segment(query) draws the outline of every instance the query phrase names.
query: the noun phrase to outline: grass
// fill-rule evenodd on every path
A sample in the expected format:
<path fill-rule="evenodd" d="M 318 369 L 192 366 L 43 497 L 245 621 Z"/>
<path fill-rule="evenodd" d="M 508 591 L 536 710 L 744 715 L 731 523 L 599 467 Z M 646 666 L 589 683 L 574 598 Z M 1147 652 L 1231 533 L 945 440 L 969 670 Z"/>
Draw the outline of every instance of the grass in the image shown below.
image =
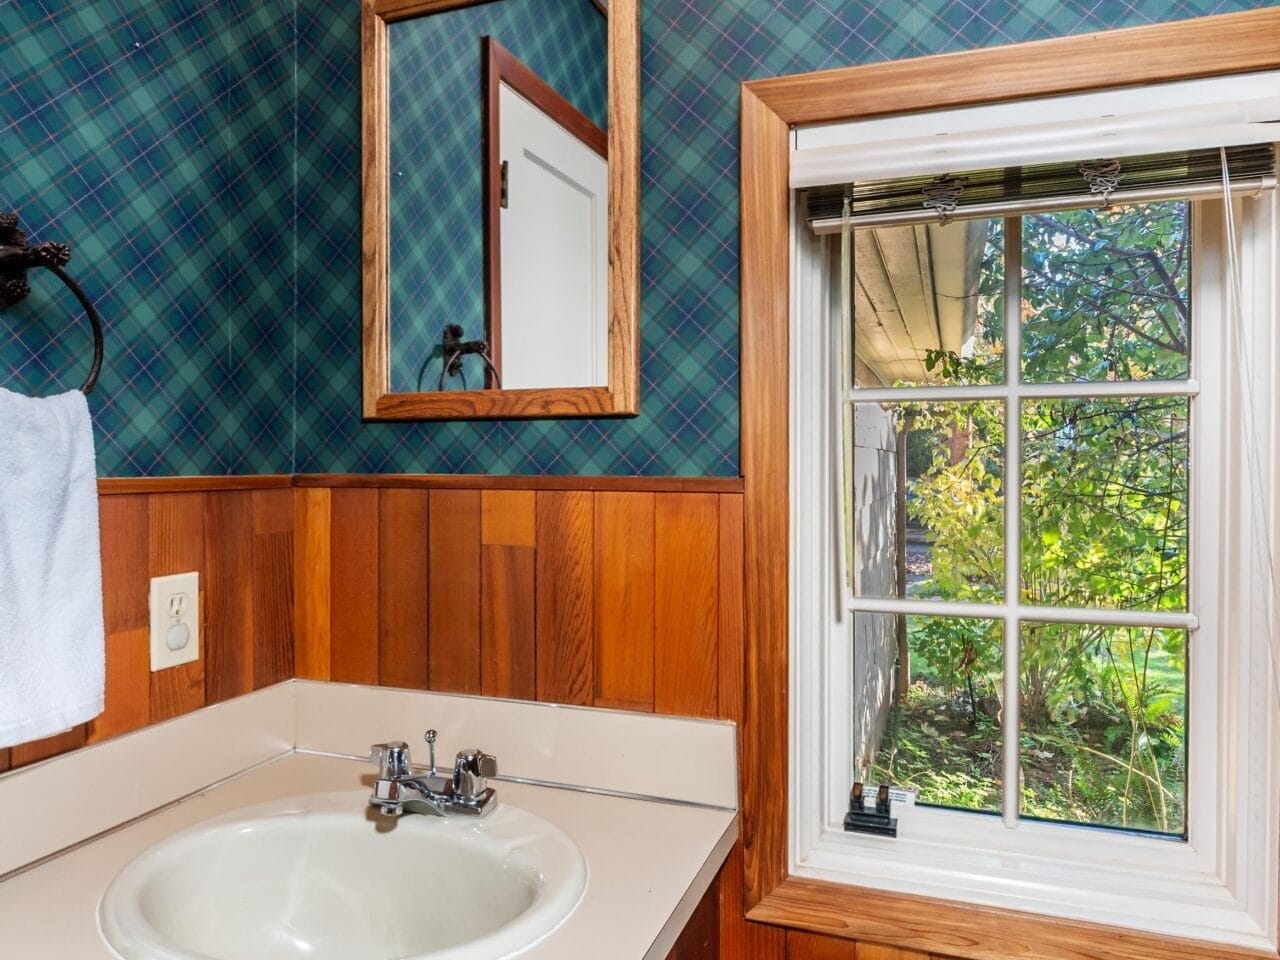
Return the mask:
<path fill-rule="evenodd" d="M 1182 834 L 1184 812 L 1184 777 L 1180 722 L 1162 751 L 1143 748 L 1134 752 L 1130 729 L 1100 720 L 1051 724 L 1039 730 L 1024 730 L 1020 736 L 1022 770 L 1021 803 L 1023 815 L 1052 820 Z M 920 803 L 977 811 L 999 811 L 1002 793 L 1002 746 L 998 718 L 971 708 L 965 692 L 950 690 L 920 677 L 911 684 L 904 703 L 894 709 L 876 770 L 877 778 L 918 789 Z M 1169 686 L 1181 686 L 1181 673 L 1165 662 L 1164 669 Z"/>

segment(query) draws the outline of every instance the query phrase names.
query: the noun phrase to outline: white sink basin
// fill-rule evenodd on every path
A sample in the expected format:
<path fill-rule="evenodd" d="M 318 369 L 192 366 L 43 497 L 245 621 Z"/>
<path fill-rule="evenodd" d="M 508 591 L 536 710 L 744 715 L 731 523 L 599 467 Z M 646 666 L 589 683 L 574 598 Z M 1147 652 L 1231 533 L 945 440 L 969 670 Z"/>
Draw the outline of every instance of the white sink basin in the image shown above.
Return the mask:
<path fill-rule="evenodd" d="M 99 903 L 99 924 L 104 940 L 125 960 L 459 960 L 497 960 L 515 955 L 547 935 L 577 907 L 586 886 L 587 864 L 575 843 L 557 827 L 521 809 L 501 805 L 484 819 L 406 815 L 392 821 L 367 808 L 367 792 L 351 791 L 291 798 L 242 809 L 169 837 L 123 868 Z"/>

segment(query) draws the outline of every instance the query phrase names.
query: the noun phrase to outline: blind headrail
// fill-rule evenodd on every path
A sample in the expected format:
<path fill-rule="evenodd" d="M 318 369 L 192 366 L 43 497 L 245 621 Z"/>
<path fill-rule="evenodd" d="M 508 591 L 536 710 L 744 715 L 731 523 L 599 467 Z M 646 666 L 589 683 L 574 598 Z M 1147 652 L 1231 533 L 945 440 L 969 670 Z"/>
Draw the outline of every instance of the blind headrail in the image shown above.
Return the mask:
<path fill-rule="evenodd" d="M 1099 207 L 1099 199 L 1089 194 L 1072 193 L 1065 195 L 1029 198 L 1017 198 L 958 206 L 948 219 L 953 221 L 998 218 L 1036 212 L 1054 212 Z M 1193 199 L 1221 197 L 1223 193 L 1222 181 L 1216 181 L 1116 190 L 1109 197 L 1111 206 L 1179 199 Z M 850 224 L 857 229 L 937 223 L 939 219 L 937 211 L 922 208 L 896 211 L 872 211 L 851 215 Z M 1258 196 L 1277 187 L 1277 176 L 1264 175 L 1238 180 L 1232 178 L 1231 184 L 1233 196 Z M 840 233 L 843 219 L 839 216 L 811 219 L 811 227 L 817 235 Z"/>
<path fill-rule="evenodd" d="M 1221 195 L 1224 172 L 1229 173 L 1234 193 L 1255 193 L 1274 188 L 1277 181 L 1276 148 L 1268 143 L 1106 158 L 1085 161 L 959 170 L 943 176 L 911 176 L 810 187 L 805 194 L 808 218 L 819 234 L 837 230 L 847 196 L 853 226 L 862 228 L 1002 217 L 1037 211 L 1055 211 Z"/>

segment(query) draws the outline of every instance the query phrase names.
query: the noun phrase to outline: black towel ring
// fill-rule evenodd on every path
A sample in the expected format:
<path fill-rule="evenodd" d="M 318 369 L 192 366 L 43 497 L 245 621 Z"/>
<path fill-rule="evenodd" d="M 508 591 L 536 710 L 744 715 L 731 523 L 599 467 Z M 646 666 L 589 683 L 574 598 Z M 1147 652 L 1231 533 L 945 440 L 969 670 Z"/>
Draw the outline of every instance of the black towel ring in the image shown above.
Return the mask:
<path fill-rule="evenodd" d="M 18 216 L 12 213 L 0 214 L 0 307 L 12 306 L 26 298 L 30 292 L 26 275 L 28 268 L 43 267 L 54 273 L 74 295 L 84 309 L 91 326 L 93 339 L 93 358 L 89 373 L 81 388 L 81 392 L 88 396 L 96 386 L 101 370 L 104 352 L 104 339 L 101 319 L 91 301 L 81 288 L 62 268 L 70 259 L 70 251 L 67 245 L 56 243 L 27 244 L 25 235 L 18 227 Z"/>
<path fill-rule="evenodd" d="M 442 336 L 442 366 L 437 389 L 443 392 L 445 376 L 462 376 L 465 389 L 465 376 L 462 371 L 462 357 L 471 354 L 479 356 L 483 362 L 487 371 L 492 378 L 496 389 L 502 389 L 501 376 L 489 355 L 491 349 L 485 340 L 463 341 L 463 328 L 456 324 L 448 324 L 444 329 Z"/>

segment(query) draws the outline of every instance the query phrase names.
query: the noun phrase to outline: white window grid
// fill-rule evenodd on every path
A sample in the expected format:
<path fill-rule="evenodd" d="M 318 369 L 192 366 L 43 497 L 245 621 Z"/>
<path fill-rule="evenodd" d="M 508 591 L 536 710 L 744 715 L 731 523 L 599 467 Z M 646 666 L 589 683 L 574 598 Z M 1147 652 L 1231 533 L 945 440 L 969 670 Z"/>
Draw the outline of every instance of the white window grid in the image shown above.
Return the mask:
<path fill-rule="evenodd" d="M 1280 422 L 1280 366 L 1276 306 L 1280 299 L 1280 200 L 1274 192 L 1235 205 L 1243 253 L 1243 354 L 1229 346 L 1222 204 L 1203 200 L 1192 227 L 1202 251 L 1192 274 L 1192 366 L 1188 381 L 1144 383 L 1139 392 L 1190 395 L 1195 407 L 1191 467 L 1189 602 L 1189 713 L 1186 841 L 1023 818 L 1012 830 L 1000 818 L 923 806 L 901 810 L 898 839 L 851 834 L 842 829 L 850 782 L 852 680 L 850 599 L 840 558 L 839 419 L 852 396 L 839 386 L 839 275 L 830 256 L 832 239 L 813 236 L 793 203 L 790 437 L 790 549 L 789 870 L 794 876 L 1097 922 L 1264 949 L 1275 949 L 1277 877 L 1274 837 L 1280 829 L 1280 730 L 1267 630 L 1280 637 L 1280 624 L 1259 597 L 1270 585 L 1259 568 L 1258 545 L 1239 538 L 1255 524 L 1275 537 L 1280 498 L 1280 445 L 1270 425 Z M 1149 614 L 1109 610 L 1029 609 L 992 603 L 993 612 L 1090 623 L 1097 618 L 1122 625 Z M 926 400 L 1001 399 L 1006 386 L 927 387 Z M 879 613 L 886 601 L 909 613 L 946 614 L 943 601 L 861 599 L 857 608 Z M 1263 480 L 1263 510 L 1244 469 L 1243 444 L 1256 444 Z M 1085 389 L 1077 384 L 1024 384 L 1020 397 Z M 1088 384 L 1089 396 L 1135 395 L 1134 385 Z M 965 603 L 956 615 L 983 616 L 985 606 Z M 860 388 L 856 402 L 877 397 L 869 388 Z"/>
<path fill-rule="evenodd" d="M 1007 828 L 1016 828 L 1020 820 L 1021 751 L 1020 730 L 1021 627 L 1026 622 L 1046 622 L 1123 627 L 1174 629 L 1195 632 L 1200 622 L 1189 605 L 1187 613 L 1023 604 L 1021 597 L 1022 404 L 1024 400 L 1177 397 L 1189 398 L 1193 449 L 1200 383 L 1194 376 L 1197 361 L 1195 312 L 1198 306 L 1193 296 L 1192 346 L 1187 378 L 1172 380 L 1076 381 L 1056 383 L 1027 383 L 1022 378 L 1022 217 L 1003 217 L 1004 309 L 1004 382 L 999 384 L 884 387 L 853 387 L 845 398 L 843 416 L 852 419 L 856 403 L 886 404 L 1002 401 L 1004 405 L 1004 601 L 999 603 L 857 596 L 852 590 L 847 593 L 847 609 L 853 613 L 978 618 L 1003 622 L 1002 794 L 1001 816 Z M 851 324 L 847 340 L 856 350 L 856 326 Z M 1194 535 L 1188 553 L 1193 569 L 1196 563 Z M 1195 511 L 1191 511 L 1190 522 L 1196 524 Z"/>

